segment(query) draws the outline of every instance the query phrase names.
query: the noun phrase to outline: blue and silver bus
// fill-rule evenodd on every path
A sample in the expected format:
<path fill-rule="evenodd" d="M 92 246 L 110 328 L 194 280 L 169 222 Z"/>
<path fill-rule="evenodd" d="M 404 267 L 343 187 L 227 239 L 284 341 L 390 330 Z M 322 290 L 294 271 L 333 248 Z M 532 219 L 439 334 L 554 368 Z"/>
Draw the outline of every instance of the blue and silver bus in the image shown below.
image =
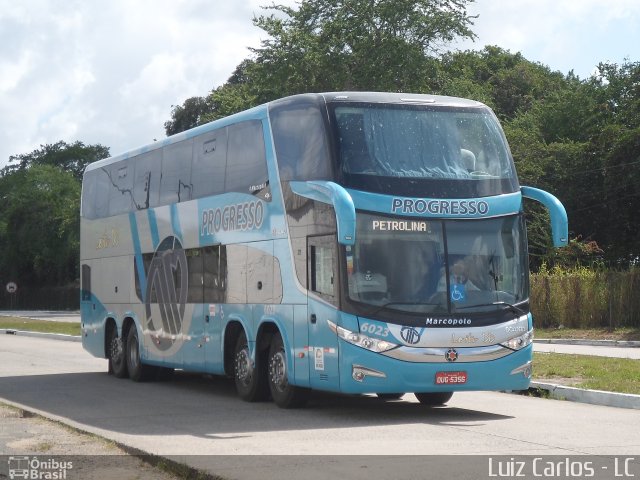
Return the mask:
<path fill-rule="evenodd" d="M 548 207 L 555 246 L 567 243 L 567 216 L 560 202 L 549 193 L 519 184 L 505 136 L 493 112 L 476 101 L 430 95 L 340 92 L 291 96 L 194 128 L 137 150 L 88 165 L 84 175 L 81 214 L 81 305 L 83 346 L 93 355 L 109 359 L 109 372 L 138 381 L 163 377 L 176 369 L 232 376 L 239 396 L 246 401 L 272 400 L 282 408 L 302 406 L 312 390 L 397 397 L 411 391 L 422 404 L 446 404 L 454 391 L 527 389 L 531 378 L 533 323 L 529 307 L 529 275 L 523 197 L 534 199 Z"/>

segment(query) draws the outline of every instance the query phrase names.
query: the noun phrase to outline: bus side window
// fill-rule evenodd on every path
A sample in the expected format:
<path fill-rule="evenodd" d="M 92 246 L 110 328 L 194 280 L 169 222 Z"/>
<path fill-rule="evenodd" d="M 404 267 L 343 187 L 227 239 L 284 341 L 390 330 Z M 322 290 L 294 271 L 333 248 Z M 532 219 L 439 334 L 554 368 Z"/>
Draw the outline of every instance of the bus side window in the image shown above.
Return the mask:
<path fill-rule="evenodd" d="M 202 253 L 204 265 L 203 272 L 204 296 L 204 303 L 220 303 L 224 302 L 224 284 L 222 276 L 224 270 L 222 262 L 224 260 L 221 254 L 223 247 L 219 246 L 202 247 Z"/>
<path fill-rule="evenodd" d="M 96 169 L 95 189 L 93 195 L 95 200 L 94 209 L 95 218 L 103 218 L 108 216 L 109 212 L 109 191 L 111 187 L 111 183 L 108 175 L 104 168 Z"/>
<path fill-rule="evenodd" d="M 132 207 L 133 191 L 133 180 L 134 174 L 132 166 L 127 160 L 116 163 L 108 167 L 108 176 L 110 184 L 109 197 L 109 217 L 130 211 Z"/>
<path fill-rule="evenodd" d="M 190 200 L 192 196 L 191 171 L 193 139 L 188 139 L 165 147 L 162 160 L 162 174 L 160 182 L 160 205 L 165 205 Z"/>
<path fill-rule="evenodd" d="M 224 184 L 226 163 L 227 147 L 227 128 L 222 128 L 196 138 L 194 146 L 191 183 L 193 188 L 192 199 L 201 198 L 205 196 L 224 193 Z"/>
<path fill-rule="evenodd" d="M 225 181 L 225 192 L 239 192 L 257 195 L 263 199 L 269 201 L 271 197 L 268 182 L 268 175 L 266 161 L 264 140 L 261 122 L 256 120 L 239 123 L 228 127 L 228 139 L 227 162 Z"/>
<path fill-rule="evenodd" d="M 133 190 L 133 207 L 137 210 L 151 208 L 159 205 L 159 185 L 161 174 L 161 166 L 162 151 L 158 149 L 138 157 L 135 162 L 135 170 Z"/>
<path fill-rule="evenodd" d="M 81 271 L 81 283 L 82 297 L 82 301 L 91 301 L 91 267 L 87 264 L 82 264 Z"/>
<path fill-rule="evenodd" d="M 81 208 L 83 217 L 89 219 L 93 219 L 97 217 L 95 209 L 97 175 L 99 174 L 97 170 L 87 172 L 84 176 L 82 191 L 82 199 Z"/>

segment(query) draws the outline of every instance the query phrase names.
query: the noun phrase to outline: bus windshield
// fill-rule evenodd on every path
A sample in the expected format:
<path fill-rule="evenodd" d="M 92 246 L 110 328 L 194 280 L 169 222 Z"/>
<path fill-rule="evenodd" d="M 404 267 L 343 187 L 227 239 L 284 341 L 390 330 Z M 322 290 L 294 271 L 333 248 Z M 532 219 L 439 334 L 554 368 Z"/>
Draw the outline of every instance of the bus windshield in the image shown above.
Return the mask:
<path fill-rule="evenodd" d="M 359 104 L 338 104 L 333 109 L 334 122 L 336 129 L 338 152 L 338 164 L 346 186 L 372 191 L 385 178 L 387 183 L 380 186 L 381 190 L 393 189 L 394 182 L 402 181 L 405 189 L 409 178 L 424 184 L 432 183 L 435 190 L 448 189 L 447 184 L 457 180 L 455 189 L 460 189 L 460 181 L 468 183 L 469 196 L 493 195 L 515 191 L 516 180 L 512 162 L 504 136 L 496 118 L 488 108 L 453 108 L 424 105 L 409 105 Z"/>
<path fill-rule="evenodd" d="M 389 217 L 378 214 L 359 212 L 355 247 L 345 247 L 348 284 L 348 298 L 371 311 L 393 310 L 409 313 L 426 313 L 441 314 L 487 312 L 526 301 L 528 297 L 526 242 L 523 219 L 518 215 L 491 219 L 456 221 L 430 221 L 422 219 Z"/>

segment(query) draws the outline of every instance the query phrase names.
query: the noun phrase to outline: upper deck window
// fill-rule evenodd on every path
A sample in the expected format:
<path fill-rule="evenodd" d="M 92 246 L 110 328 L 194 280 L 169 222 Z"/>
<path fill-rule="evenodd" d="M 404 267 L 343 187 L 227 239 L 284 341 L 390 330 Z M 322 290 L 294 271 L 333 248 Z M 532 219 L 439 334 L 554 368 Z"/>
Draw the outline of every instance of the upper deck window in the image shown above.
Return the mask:
<path fill-rule="evenodd" d="M 430 105 L 334 104 L 332 111 L 338 148 L 337 157 L 344 184 L 353 188 L 390 193 L 420 196 L 453 197 L 487 196 L 515 191 L 517 182 L 505 138 L 495 117 L 487 107 L 441 107 Z"/>

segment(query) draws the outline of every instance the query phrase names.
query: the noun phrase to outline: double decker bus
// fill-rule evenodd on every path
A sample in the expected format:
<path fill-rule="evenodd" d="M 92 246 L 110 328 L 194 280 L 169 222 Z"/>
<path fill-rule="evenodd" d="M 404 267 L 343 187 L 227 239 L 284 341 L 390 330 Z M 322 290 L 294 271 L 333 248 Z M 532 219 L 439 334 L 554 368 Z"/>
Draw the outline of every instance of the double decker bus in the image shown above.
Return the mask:
<path fill-rule="evenodd" d="M 83 345 L 91 354 L 109 359 L 109 372 L 138 381 L 163 377 L 177 369 L 232 376 L 241 399 L 255 401 L 270 399 L 283 408 L 303 405 L 312 390 L 397 397 L 411 391 L 423 405 L 445 404 L 455 391 L 528 389 L 531 375 L 533 322 L 529 307 L 529 276 L 523 198 L 538 200 L 549 209 L 554 245 L 567 243 L 567 216 L 560 202 L 547 192 L 519 185 L 508 144 L 495 116 L 487 106 L 474 101 L 433 95 L 340 92 L 291 96 L 203 125 L 137 150 L 88 165 L 84 175 L 81 214 L 81 308 Z"/>

